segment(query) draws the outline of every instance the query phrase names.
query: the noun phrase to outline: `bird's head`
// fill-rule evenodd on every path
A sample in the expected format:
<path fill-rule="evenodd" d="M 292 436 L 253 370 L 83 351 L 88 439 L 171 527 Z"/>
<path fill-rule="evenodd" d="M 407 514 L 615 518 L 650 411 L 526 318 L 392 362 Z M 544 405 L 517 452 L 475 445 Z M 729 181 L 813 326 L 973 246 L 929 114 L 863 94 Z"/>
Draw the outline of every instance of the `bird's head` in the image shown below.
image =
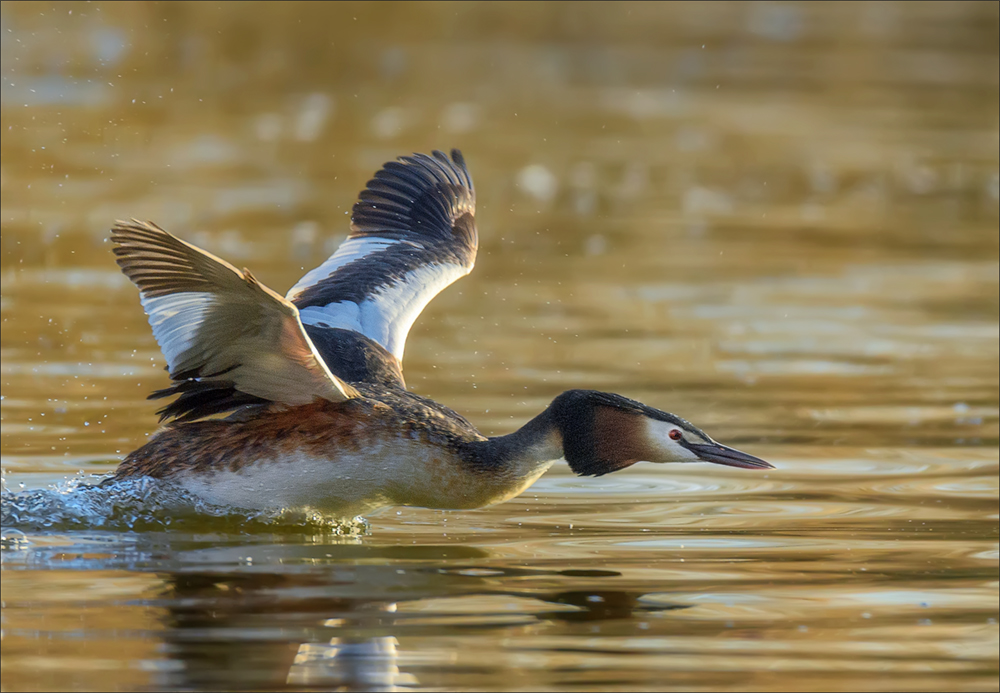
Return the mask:
<path fill-rule="evenodd" d="M 580 475 L 595 476 L 620 470 L 640 461 L 659 463 L 704 462 L 749 469 L 773 469 L 772 465 L 761 459 L 721 444 L 682 418 L 616 394 L 585 390 L 570 390 L 557 397 L 548 410 L 561 436 L 564 456 L 573 471 Z"/>

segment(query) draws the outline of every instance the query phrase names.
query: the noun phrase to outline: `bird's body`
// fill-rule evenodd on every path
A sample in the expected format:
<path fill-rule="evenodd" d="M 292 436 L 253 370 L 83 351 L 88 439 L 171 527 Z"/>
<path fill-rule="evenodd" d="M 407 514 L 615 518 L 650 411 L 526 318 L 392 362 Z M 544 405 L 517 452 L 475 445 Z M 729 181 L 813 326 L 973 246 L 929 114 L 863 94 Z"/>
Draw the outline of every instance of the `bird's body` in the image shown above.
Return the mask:
<path fill-rule="evenodd" d="M 226 418 L 170 425 L 127 459 L 118 472 L 121 476 L 139 475 L 172 478 L 188 490 L 212 502 L 250 508 L 281 507 L 305 507 L 357 516 L 382 506 L 401 505 L 457 509 L 481 507 L 517 496 L 562 455 L 555 446 L 529 457 L 505 459 L 503 464 L 477 459 L 476 449 L 488 441 L 464 418 L 433 401 L 401 389 L 359 384 L 359 396 L 339 404 L 320 400 L 303 406 L 253 405 Z"/>
<path fill-rule="evenodd" d="M 122 462 L 114 478 L 145 476 L 169 479 L 208 501 L 247 508 L 307 507 L 348 517 L 395 504 L 454 509 L 478 508 L 519 495 L 555 462 L 564 458 L 579 475 L 598 475 L 623 469 L 640 460 L 667 462 L 707 461 L 747 468 L 769 468 L 768 463 L 717 443 L 683 419 L 617 395 L 584 390 L 564 392 L 543 412 L 511 435 L 487 438 L 455 411 L 406 390 L 402 370 L 403 347 L 410 325 L 429 300 L 448 284 L 471 271 L 478 245 L 473 184 L 460 153 L 453 151 L 451 159 L 439 152 L 389 162 L 369 183 L 352 213 L 352 233 L 329 260 L 305 275 L 284 299 L 231 265 L 146 222 L 119 222 L 112 233 L 120 266 L 139 288 L 153 331 L 167 359 L 172 385 L 151 397 L 179 396 L 160 412 L 175 419 Z"/>

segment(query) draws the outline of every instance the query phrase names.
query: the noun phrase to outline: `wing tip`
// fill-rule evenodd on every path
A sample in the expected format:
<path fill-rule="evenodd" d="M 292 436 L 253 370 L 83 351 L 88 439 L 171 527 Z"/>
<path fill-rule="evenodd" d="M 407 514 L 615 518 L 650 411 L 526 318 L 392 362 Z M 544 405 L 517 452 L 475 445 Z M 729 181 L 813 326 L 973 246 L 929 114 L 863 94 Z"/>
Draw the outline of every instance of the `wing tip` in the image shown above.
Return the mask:
<path fill-rule="evenodd" d="M 352 236 L 416 233 L 450 239 L 454 231 L 453 226 L 456 220 L 466 215 L 475 216 L 475 188 L 464 157 L 458 148 L 451 150 L 451 157 L 439 150 L 433 150 L 431 154 L 415 153 L 385 163 L 368 182 L 351 211 Z"/>
<path fill-rule="evenodd" d="M 111 232 L 112 236 L 130 232 L 149 232 L 166 234 L 166 231 L 151 221 L 142 221 L 133 217 L 128 220 L 116 219 L 112 227 Z"/>
<path fill-rule="evenodd" d="M 433 149 L 430 156 L 420 153 L 415 153 L 407 157 L 399 157 L 397 161 L 410 165 L 417 164 L 425 167 L 429 165 L 443 173 L 450 183 L 467 188 L 474 198 L 474 186 L 464 156 L 458 148 L 452 148 L 449 155 L 440 150 Z"/>
<path fill-rule="evenodd" d="M 171 234 L 151 221 L 142 221 L 132 217 L 129 221 L 117 219 L 110 230 L 109 239 L 114 245 L 112 251 L 120 258 L 135 251 L 145 249 L 151 245 L 160 246 L 174 238 Z"/>
<path fill-rule="evenodd" d="M 456 167 L 467 172 L 467 165 L 461 151 L 457 148 L 450 149 L 450 156 L 441 150 L 432 150 L 431 154 L 433 157 L 447 166 Z M 415 152 L 412 156 L 417 157 L 424 156 Z M 400 161 L 404 158 L 400 156 Z"/>

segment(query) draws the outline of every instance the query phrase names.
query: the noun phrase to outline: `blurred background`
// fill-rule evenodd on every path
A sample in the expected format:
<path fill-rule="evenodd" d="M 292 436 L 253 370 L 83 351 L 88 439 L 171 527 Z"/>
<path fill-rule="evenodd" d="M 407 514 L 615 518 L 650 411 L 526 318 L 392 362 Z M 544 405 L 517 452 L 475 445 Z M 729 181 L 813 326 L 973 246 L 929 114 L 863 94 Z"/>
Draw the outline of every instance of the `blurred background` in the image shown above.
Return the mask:
<path fill-rule="evenodd" d="M 496 665 L 473 675 L 453 646 L 381 620 L 365 633 L 393 633 L 424 686 L 663 686 L 668 668 L 680 687 L 996 687 L 997 479 L 1000 275 L 1000 5 L 994 2 L 428 3 L 5 2 L 0 9 L 0 242 L 3 466 L 6 488 L 46 486 L 78 471 L 104 473 L 156 428 L 148 392 L 168 382 L 135 290 L 117 270 L 106 237 L 115 218 L 146 218 L 242 267 L 282 294 L 345 237 L 356 194 L 383 162 L 418 150 L 461 148 L 477 185 L 480 252 L 476 271 L 434 300 L 409 333 L 405 364 L 407 385 L 460 411 L 489 434 L 510 432 L 571 386 L 612 390 L 682 415 L 718 438 L 778 463 L 775 480 L 716 470 L 635 469 L 595 483 L 556 472 L 535 486 L 536 495 L 487 511 L 454 516 L 442 537 L 442 514 L 410 509 L 377 517 L 371 543 L 409 541 L 418 526 L 436 541 L 488 546 L 474 560 L 502 573 L 491 589 L 512 593 L 503 570 L 541 560 L 606 568 L 633 582 L 613 599 L 635 605 L 667 585 L 702 627 L 703 642 L 676 621 L 640 619 L 630 607 L 615 612 L 621 640 L 590 641 L 593 625 L 555 625 L 560 635 L 511 653 L 504 619 L 490 621 L 499 602 L 456 601 L 475 622 L 497 628 L 462 642 Z M 174 629 L 132 621 L 113 605 L 124 593 L 139 603 L 167 587 L 114 581 L 148 573 L 73 579 L 10 572 L 42 564 L 38 554 L 5 552 L 4 689 L 110 683 L 46 640 L 53 632 L 84 633 L 84 654 L 95 632 L 30 601 L 40 579 L 63 609 L 89 584 L 105 589 L 92 626 L 122 647 L 122 687 L 146 685 L 149 670 L 172 686 L 233 685 L 236 665 L 210 661 L 191 679 L 150 649 L 153 635 L 124 643 L 108 628 Z M 588 585 L 564 576 L 547 585 L 552 600 L 593 608 Z M 407 594 L 453 598 L 454 584 L 427 581 Z M 869 569 L 885 582 L 831 594 Z M 702 547 L 687 554 L 687 582 L 678 587 L 677 546 Z M 566 652 L 602 653 L 597 676 Z M 950 605 L 946 617 L 914 616 L 915 604 Z M 277 685 L 260 666 L 242 671 L 254 685 Z M 652 634 L 689 643 L 671 658 Z M 878 615 L 882 630 L 860 630 L 861 612 Z M 758 544 L 732 539 L 733 528 L 770 538 Z M 555 636 L 549 627 L 520 625 L 516 633 Z M 424 567 L 450 569 L 447 557 L 432 552 Z M 712 597 L 721 585 L 751 602 Z M 734 641 L 755 660 L 730 661 Z M 231 642 L 252 640 L 242 620 Z M 812 561 L 839 566 L 817 578 Z M 756 650 L 762 637 L 785 654 Z M 920 618 L 949 628 L 919 631 Z M 651 544 L 630 542 L 641 526 Z"/>

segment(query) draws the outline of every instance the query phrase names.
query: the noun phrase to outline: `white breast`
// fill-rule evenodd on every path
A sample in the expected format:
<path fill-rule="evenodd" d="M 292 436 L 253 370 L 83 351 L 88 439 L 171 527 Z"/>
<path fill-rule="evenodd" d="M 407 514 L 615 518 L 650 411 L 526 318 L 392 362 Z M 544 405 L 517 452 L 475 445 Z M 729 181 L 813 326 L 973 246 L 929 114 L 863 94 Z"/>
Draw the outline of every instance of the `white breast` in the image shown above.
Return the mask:
<path fill-rule="evenodd" d="M 397 439 L 357 452 L 340 451 L 335 459 L 301 453 L 253 462 L 236 471 L 202 472 L 177 475 L 174 480 L 187 490 L 212 503 L 252 509 L 309 508 L 346 518 L 369 513 L 380 508 L 399 505 L 444 509 L 472 509 L 508 500 L 527 489 L 554 461 L 506 466 L 501 470 L 475 471 L 446 448 L 404 436 Z"/>

